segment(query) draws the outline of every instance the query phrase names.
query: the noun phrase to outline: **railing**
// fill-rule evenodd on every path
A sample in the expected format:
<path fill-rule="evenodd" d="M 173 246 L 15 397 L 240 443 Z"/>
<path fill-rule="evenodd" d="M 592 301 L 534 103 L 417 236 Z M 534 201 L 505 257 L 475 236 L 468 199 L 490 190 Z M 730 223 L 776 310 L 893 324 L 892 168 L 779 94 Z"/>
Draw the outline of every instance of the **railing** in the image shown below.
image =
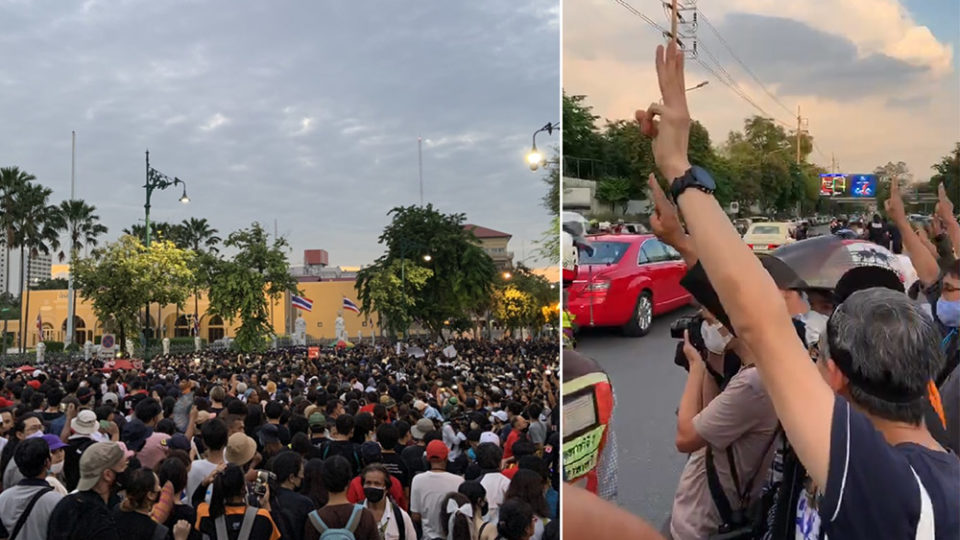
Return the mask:
<path fill-rule="evenodd" d="M 592 158 L 584 158 L 572 156 L 563 156 L 563 164 L 562 175 L 566 177 L 577 178 L 588 180 L 598 180 L 602 178 L 619 176 L 619 172 L 613 167 L 601 160 Z"/>

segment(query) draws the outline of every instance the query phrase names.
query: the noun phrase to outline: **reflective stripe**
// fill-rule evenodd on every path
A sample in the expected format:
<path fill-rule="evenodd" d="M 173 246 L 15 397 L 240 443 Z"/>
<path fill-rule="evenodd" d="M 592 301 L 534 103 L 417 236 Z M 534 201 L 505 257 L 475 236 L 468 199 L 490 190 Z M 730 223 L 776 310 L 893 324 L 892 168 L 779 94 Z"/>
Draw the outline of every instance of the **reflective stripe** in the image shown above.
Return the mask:
<path fill-rule="evenodd" d="M 562 391 L 564 395 L 570 394 L 592 385 L 600 383 L 608 383 L 609 381 L 608 377 L 603 372 L 593 372 L 563 383 L 562 387 Z"/>

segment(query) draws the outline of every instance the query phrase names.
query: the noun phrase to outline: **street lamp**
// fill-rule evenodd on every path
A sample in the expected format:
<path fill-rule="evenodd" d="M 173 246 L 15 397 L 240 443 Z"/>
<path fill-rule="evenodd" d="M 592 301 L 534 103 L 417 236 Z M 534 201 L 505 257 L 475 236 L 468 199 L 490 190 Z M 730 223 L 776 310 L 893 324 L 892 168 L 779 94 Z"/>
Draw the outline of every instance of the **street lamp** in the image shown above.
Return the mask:
<path fill-rule="evenodd" d="M 154 190 L 163 190 L 171 186 L 182 185 L 183 187 L 182 195 L 179 200 L 183 204 L 189 203 L 189 199 L 186 192 L 186 185 L 184 181 L 176 177 L 171 178 L 155 169 L 150 166 L 149 159 L 149 151 L 146 151 L 146 181 L 144 187 L 146 192 L 145 211 L 145 233 L 144 244 L 147 249 L 150 245 L 151 235 L 150 221 L 149 217 L 151 204 L 150 205 L 151 196 Z M 149 323 L 149 302 L 146 311 L 145 326 L 143 334 L 143 342 L 144 360 L 146 360 L 148 355 L 147 334 Z M 161 324 L 159 312 L 157 324 Z"/>
<path fill-rule="evenodd" d="M 533 133 L 532 144 L 531 150 L 526 155 L 526 161 L 529 167 L 532 171 L 536 171 L 544 162 L 544 155 L 537 149 L 536 140 L 537 134 L 541 132 L 547 132 L 548 135 L 552 135 L 552 132 L 559 129 L 559 122 L 547 124 Z"/>
<path fill-rule="evenodd" d="M 430 262 L 432 260 L 432 256 L 429 254 L 427 254 L 423 256 L 423 260 L 426 262 Z"/>
<path fill-rule="evenodd" d="M 502 276 L 504 280 L 509 280 L 512 278 L 512 274 L 508 271 L 504 271 L 506 272 L 503 272 Z"/>

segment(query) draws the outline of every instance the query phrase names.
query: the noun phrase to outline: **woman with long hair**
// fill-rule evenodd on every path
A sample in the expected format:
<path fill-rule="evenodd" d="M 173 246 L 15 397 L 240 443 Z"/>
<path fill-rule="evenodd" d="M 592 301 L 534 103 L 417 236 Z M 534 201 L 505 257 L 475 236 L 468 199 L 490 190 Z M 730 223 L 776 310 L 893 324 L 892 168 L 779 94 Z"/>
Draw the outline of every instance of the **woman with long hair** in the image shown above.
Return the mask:
<path fill-rule="evenodd" d="M 472 512 L 472 518 L 468 519 L 459 512 L 456 515 L 456 520 L 450 528 L 449 538 L 456 540 L 466 539 L 477 540 L 487 526 L 482 517 L 488 512 L 488 504 L 486 498 L 486 488 L 478 481 L 465 481 L 458 487 L 458 492 L 466 497 L 470 503 Z M 459 531 L 463 530 L 465 525 L 470 536 L 465 535 Z"/>
<path fill-rule="evenodd" d="M 247 505 L 247 485 L 245 481 L 243 468 L 229 463 L 214 479 L 210 503 L 203 502 L 197 508 L 197 531 L 213 540 L 238 540 L 241 530 L 246 522 L 251 531 L 250 539 L 279 540 L 281 536 L 270 514 L 269 501 L 269 488 L 260 501 L 260 508 Z"/>
<path fill-rule="evenodd" d="M 542 476 L 537 472 L 526 469 L 519 469 L 515 474 L 504 497 L 505 501 L 514 499 L 522 501 L 529 505 L 534 514 L 534 532 L 531 540 L 541 540 L 544 528 L 548 521 L 549 509 L 545 498 L 546 484 Z"/>
<path fill-rule="evenodd" d="M 320 508 L 325 507 L 329 499 L 329 494 L 322 480 L 322 475 L 323 459 L 318 458 L 314 458 L 307 461 L 304 466 L 304 477 L 299 492 L 313 500 L 316 508 Z"/>
<path fill-rule="evenodd" d="M 175 525 L 172 531 L 166 526 L 155 522 L 150 516 L 151 510 L 158 499 L 161 491 L 159 481 L 155 473 L 148 469 L 141 468 L 131 471 L 127 476 L 127 480 L 124 486 L 125 498 L 113 511 L 113 516 L 117 529 L 118 537 L 127 538 L 151 539 L 172 537 L 176 540 L 187 540 L 190 528 L 189 522 L 182 520 Z"/>
<path fill-rule="evenodd" d="M 154 520 L 172 529 L 173 525 L 178 521 L 183 520 L 192 525 L 196 522 L 196 510 L 182 501 L 181 496 L 186 488 L 189 469 L 189 460 L 184 461 L 185 453 L 177 451 L 180 455 L 171 455 L 157 465 L 156 471 L 161 487 L 160 499 L 154 506 L 151 516 Z M 202 535 L 191 527 L 188 540 L 200 540 Z M 173 537 L 168 535 L 168 539 Z"/>

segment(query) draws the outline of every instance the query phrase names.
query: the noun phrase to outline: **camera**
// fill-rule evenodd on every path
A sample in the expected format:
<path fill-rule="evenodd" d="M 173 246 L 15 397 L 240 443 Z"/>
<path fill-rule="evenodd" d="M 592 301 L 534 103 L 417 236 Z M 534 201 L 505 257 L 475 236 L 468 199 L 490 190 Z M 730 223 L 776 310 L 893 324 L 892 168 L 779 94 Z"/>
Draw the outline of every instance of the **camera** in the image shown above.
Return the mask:
<path fill-rule="evenodd" d="M 258 497 L 263 497 L 266 493 L 268 484 L 276 481 L 276 475 L 270 471 L 258 470 L 254 483 L 253 490 L 254 494 Z"/>
<path fill-rule="evenodd" d="M 670 327 L 670 334 L 672 338 L 680 340 L 676 347 L 674 362 L 679 367 L 689 370 L 689 363 L 683 350 L 684 345 L 683 341 L 684 337 L 684 332 L 688 330 L 690 342 L 692 346 L 702 353 L 706 349 L 701 332 L 701 328 L 704 318 L 700 313 L 695 315 L 683 316 L 675 320 Z"/>

